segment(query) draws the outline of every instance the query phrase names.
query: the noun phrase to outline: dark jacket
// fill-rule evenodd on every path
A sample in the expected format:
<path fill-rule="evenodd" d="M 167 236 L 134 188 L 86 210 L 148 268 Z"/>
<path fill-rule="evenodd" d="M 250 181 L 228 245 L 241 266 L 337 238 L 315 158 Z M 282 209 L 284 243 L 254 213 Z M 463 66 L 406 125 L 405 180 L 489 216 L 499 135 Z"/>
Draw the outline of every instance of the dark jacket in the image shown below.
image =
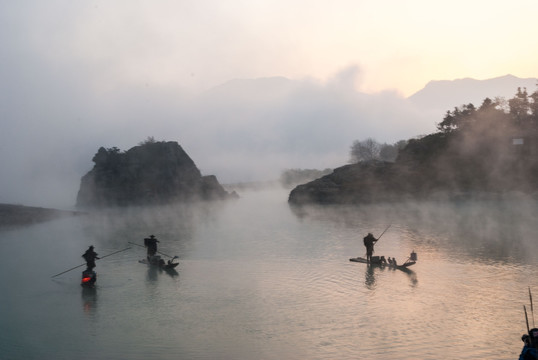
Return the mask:
<path fill-rule="evenodd" d="M 367 236 L 363 238 L 364 245 L 367 249 L 368 250 L 373 250 L 374 245 L 377 240 L 372 234 L 368 234 Z"/>
<path fill-rule="evenodd" d="M 519 360 L 537 360 L 538 358 L 538 351 L 536 348 L 527 346 L 524 346 L 521 353 L 519 357 Z"/>

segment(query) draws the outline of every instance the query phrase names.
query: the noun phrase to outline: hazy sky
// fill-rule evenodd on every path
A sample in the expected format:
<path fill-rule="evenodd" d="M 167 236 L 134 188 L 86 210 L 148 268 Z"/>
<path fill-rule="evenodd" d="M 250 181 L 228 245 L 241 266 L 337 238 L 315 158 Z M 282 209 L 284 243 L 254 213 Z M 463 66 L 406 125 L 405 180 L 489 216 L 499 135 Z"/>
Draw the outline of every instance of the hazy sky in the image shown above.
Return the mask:
<path fill-rule="evenodd" d="M 403 99 L 424 87 L 428 81 L 463 78 L 485 79 L 511 74 L 520 77 L 537 77 L 538 50 L 535 40 L 537 1 L 377 1 L 309 0 L 187 1 L 157 0 L 102 1 L 90 0 L 64 1 L 0 0 L 0 169 L 0 201 L 34 205 L 73 204 L 81 176 L 93 167 L 91 160 L 99 146 L 128 149 L 151 135 L 158 140 L 179 141 L 204 174 L 216 174 L 221 182 L 275 178 L 283 168 L 332 167 L 345 165 L 352 140 L 371 137 L 390 142 L 429 132 L 440 119 L 423 119 L 409 108 Z M 217 87 L 233 79 L 273 78 L 234 87 Z"/>

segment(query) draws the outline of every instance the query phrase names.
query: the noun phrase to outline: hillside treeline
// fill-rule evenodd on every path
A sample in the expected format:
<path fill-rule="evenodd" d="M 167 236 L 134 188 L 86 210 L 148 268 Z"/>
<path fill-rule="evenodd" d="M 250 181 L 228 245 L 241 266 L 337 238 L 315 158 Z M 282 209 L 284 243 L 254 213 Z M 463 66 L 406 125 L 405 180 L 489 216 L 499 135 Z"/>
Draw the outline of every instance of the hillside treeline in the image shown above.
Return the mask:
<path fill-rule="evenodd" d="M 394 162 L 382 161 L 374 158 L 335 169 L 333 173 L 306 184 L 297 186 L 290 194 L 290 202 L 296 204 L 313 202 L 318 203 L 355 203 L 415 198 L 420 199 L 442 196 L 444 198 L 516 192 L 538 195 L 538 90 L 529 95 L 527 90 L 518 88 L 515 96 L 507 101 L 502 98 L 491 99 L 486 98 L 478 108 L 469 103 L 447 112 L 441 122 L 437 124 L 438 131 L 432 134 L 409 140 L 399 151 Z"/>
<path fill-rule="evenodd" d="M 418 139 L 409 140 L 407 146 L 400 151 L 397 162 L 401 168 L 409 167 L 413 169 L 417 177 L 426 176 L 430 177 L 430 181 L 421 181 L 434 188 L 450 189 L 496 191 L 513 190 L 534 191 L 538 184 L 538 160 L 536 156 L 538 148 L 538 91 L 528 94 L 526 89 L 518 88 L 515 96 L 507 101 L 502 98 L 492 99 L 486 98 L 478 108 L 471 103 L 447 112 L 441 122 L 437 124 L 438 132 Z"/>

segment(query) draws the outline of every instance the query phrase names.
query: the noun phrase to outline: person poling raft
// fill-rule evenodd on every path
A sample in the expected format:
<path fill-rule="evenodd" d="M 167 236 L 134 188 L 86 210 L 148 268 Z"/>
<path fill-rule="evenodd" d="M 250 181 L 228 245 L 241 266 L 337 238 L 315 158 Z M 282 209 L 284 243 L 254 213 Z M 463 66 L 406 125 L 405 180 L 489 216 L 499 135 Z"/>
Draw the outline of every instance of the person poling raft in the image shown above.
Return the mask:
<path fill-rule="evenodd" d="M 52 276 L 53 278 L 85 265 L 86 265 L 86 269 L 82 272 L 82 276 L 81 285 L 85 287 L 94 287 L 96 280 L 96 273 L 93 269 L 95 268 L 95 260 L 102 259 L 115 254 L 122 252 L 131 248 L 130 246 L 126 248 L 101 257 L 96 256 L 99 255 L 94 252 L 94 248 L 92 244 L 86 251 L 82 256 L 85 259 L 86 263 L 74 267 Z"/>
<path fill-rule="evenodd" d="M 144 238 L 144 245 L 147 249 L 147 257 L 148 261 L 151 261 L 151 258 L 154 257 L 157 251 L 157 243 L 159 243 L 159 242 L 155 237 L 154 235 L 150 235 L 149 238 Z"/>
<path fill-rule="evenodd" d="M 366 258 L 359 257 L 355 258 L 351 258 L 350 261 L 357 262 L 366 263 L 371 265 L 375 265 L 386 266 L 397 268 L 404 268 L 412 265 L 416 263 L 417 259 L 417 254 L 413 251 L 410 256 L 402 265 L 398 265 L 396 259 L 388 257 L 388 261 L 384 256 L 373 256 L 374 250 L 374 246 L 376 243 L 391 226 L 390 224 L 381 234 L 378 238 L 375 238 L 372 233 L 368 233 L 363 239 L 363 243 L 366 249 Z"/>
<path fill-rule="evenodd" d="M 86 251 L 82 256 L 85 259 L 87 268 L 82 273 L 82 279 L 81 284 L 82 286 L 93 287 L 96 281 L 96 272 L 92 270 L 96 267 L 95 260 L 100 259 L 97 255 L 98 255 L 94 250 L 94 246 L 92 245 Z"/>
<path fill-rule="evenodd" d="M 146 259 L 139 260 L 140 263 L 156 266 L 162 269 L 167 270 L 172 270 L 180 264 L 178 262 L 174 262 L 175 259 L 178 259 L 178 256 L 171 256 L 158 251 L 157 249 L 157 245 L 160 241 L 157 240 L 154 235 L 150 235 L 148 238 L 144 238 L 144 246 L 135 243 L 129 242 L 131 244 L 138 246 L 147 248 L 147 254 Z M 172 258 L 165 262 L 157 253 Z"/>
<path fill-rule="evenodd" d="M 372 233 L 368 233 L 366 237 L 363 238 L 363 242 L 365 247 L 366 247 L 366 257 L 367 263 L 370 263 L 374 252 L 374 247 L 375 243 L 379 240 L 374 237 Z"/>
<path fill-rule="evenodd" d="M 368 233 L 366 237 L 363 238 L 363 242 L 365 247 L 366 247 L 366 259 L 369 264 L 371 262 L 372 256 L 374 252 L 374 246 L 377 241 L 382 237 L 385 232 L 391 227 L 390 223 L 387 227 L 376 240 L 372 233 Z"/>

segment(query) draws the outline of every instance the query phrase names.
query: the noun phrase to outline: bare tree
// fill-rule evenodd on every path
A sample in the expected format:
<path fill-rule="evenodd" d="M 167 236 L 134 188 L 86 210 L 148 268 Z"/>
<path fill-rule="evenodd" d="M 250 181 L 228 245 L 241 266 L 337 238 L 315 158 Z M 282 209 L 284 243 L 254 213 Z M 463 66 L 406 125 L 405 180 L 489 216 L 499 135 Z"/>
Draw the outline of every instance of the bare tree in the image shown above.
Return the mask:
<path fill-rule="evenodd" d="M 380 159 L 384 161 L 393 162 L 395 161 L 398 155 L 400 150 L 404 148 L 407 144 L 407 140 L 401 140 L 393 144 L 386 144 L 386 143 L 380 146 L 380 150 L 379 155 Z"/>
<path fill-rule="evenodd" d="M 350 162 L 353 163 L 372 160 L 379 159 L 380 155 L 380 144 L 375 140 L 371 138 L 366 139 L 361 141 L 355 140 L 352 145 L 350 151 L 350 155 L 351 157 Z"/>
<path fill-rule="evenodd" d="M 386 144 L 388 143 L 381 144 L 371 138 L 360 141 L 355 139 L 350 149 L 350 163 L 356 163 L 361 161 L 380 160 L 394 162 L 397 157 L 400 150 L 404 148 L 407 144 L 407 140 L 401 140 L 393 144 Z"/>

